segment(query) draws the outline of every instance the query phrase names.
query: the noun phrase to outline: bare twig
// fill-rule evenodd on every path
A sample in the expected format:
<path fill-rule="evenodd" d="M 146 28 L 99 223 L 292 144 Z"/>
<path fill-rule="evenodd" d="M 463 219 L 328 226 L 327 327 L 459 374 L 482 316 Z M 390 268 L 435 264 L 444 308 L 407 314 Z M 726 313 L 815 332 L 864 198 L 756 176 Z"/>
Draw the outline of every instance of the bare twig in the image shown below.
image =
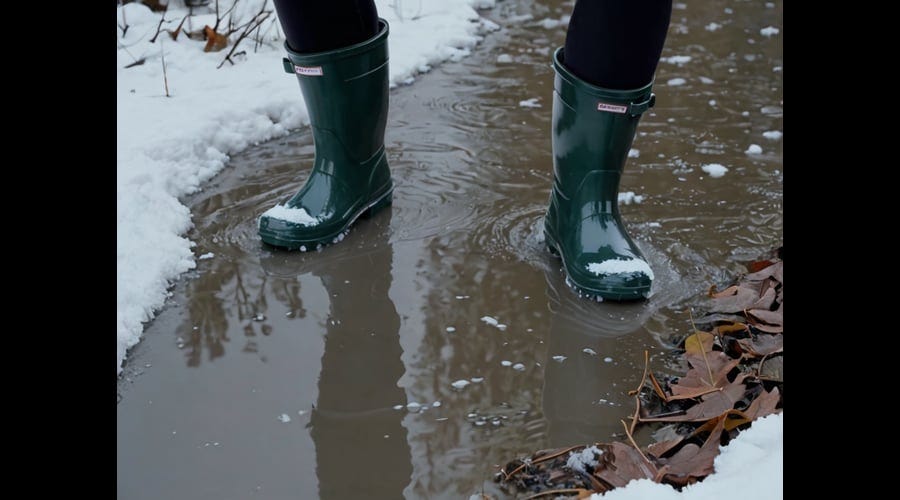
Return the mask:
<path fill-rule="evenodd" d="M 635 390 L 629 392 L 628 394 L 631 395 L 639 394 L 645 383 L 649 368 L 649 351 L 645 349 L 645 365 L 642 377 L 640 382 L 638 386 Z"/>
<path fill-rule="evenodd" d="M 156 40 L 161 31 L 163 23 L 165 22 L 165 18 L 167 11 L 168 10 L 164 10 L 159 23 L 157 27 L 156 33 L 154 34 L 153 38 L 149 40 L 150 42 L 151 43 L 155 43 Z"/>
<path fill-rule="evenodd" d="M 118 25 L 119 27 L 122 31 L 122 37 L 124 38 L 126 34 L 129 27 L 128 23 L 127 23 L 125 10 L 124 5 L 120 3 L 120 5 L 123 5 L 123 6 L 121 10 L 122 13 L 123 25 Z"/>
<path fill-rule="evenodd" d="M 585 445 L 580 445 L 576 446 L 573 446 L 562 450 L 556 453 L 547 456 L 543 456 L 528 463 L 523 463 L 518 467 L 508 474 L 504 473 L 506 476 L 506 480 L 513 476 L 528 465 L 532 465 L 546 461 L 557 457 L 574 450 L 580 448 L 585 448 Z"/>
<path fill-rule="evenodd" d="M 166 97 L 170 97 L 167 81 L 167 76 L 165 60 L 164 56 L 163 43 L 161 39 L 160 49 L 161 47 L 161 56 L 163 71 L 164 78 L 164 82 Z"/>
<path fill-rule="evenodd" d="M 251 20 L 232 31 L 227 36 L 242 29 L 244 30 L 232 46 L 231 50 L 217 67 L 217 69 L 222 67 L 226 61 L 233 65 L 234 63 L 231 59 L 240 43 L 264 22 L 268 19 L 272 12 L 265 10 L 268 2 L 263 2 L 261 9 Z"/>
<path fill-rule="evenodd" d="M 231 7 L 226 11 L 219 16 L 219 2 L 220 1 L 216 0 L 216 22 L 213 28 L 214 31 L 218 32 L 218 28 L 222 20 L 224 20 L 226 16 L 229 16 L 233 11 L 240 0 L 235 0 Z"/>
<path fill-rule="evenodd" d="M 640 448 L 636 443 L 631 433 L 627 424 L 624 420 L 620 420 L 621 424 L 622 423 L 629 441 L 636 450 L 645 461 L 652 466 L 656 467 L 646 456 Z"/>
<path fill-rule="evenodd" d="M 700 350 L 705 362 L 709 378 L 709 385 L 714 386 L 715 384 L 711 370 L 710 365 L 701 341 L 699 337 L 697 337 L 697 341 L 699 345 Z M 692 308 L 689 309 L 690 318 L 693 330 L 693 335 L 697 335 L 698 331 L 695 325 L 692 313 Z"/>
<path fill-rule="evenodd" d="M 573 488 L 569 489 L 565 489 L 547 490 L 527 497 L 523 500 L 529 500 L 534 499 L 553 494 L 576 493 L 590 493 L 589 491 L 582 488 Z"/>

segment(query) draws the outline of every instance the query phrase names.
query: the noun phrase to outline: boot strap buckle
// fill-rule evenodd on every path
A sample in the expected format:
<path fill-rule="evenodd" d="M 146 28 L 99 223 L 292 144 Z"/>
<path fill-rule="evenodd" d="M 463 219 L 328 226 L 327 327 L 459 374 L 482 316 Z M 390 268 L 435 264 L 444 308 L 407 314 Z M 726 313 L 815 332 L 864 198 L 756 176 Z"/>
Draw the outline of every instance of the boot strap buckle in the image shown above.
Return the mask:
<path fill-rule="evenodd" d="M 651 93 L 649 97 L 646 101 L 638 103 L 630 103 L 628 110 L 628 114 L 631 116 L 638 116 L 642 114 L 655 105 L 656 98 L 655 94 Z"/>

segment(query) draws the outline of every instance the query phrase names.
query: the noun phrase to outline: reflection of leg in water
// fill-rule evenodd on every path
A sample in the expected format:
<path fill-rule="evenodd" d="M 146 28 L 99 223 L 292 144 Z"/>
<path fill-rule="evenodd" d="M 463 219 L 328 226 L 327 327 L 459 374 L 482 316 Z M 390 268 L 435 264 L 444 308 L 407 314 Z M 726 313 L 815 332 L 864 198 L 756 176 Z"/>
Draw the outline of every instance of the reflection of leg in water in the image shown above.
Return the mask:
<path fill-rule="evenodd" d="M 388 294 L 391 283 L 392 252 L 390 245 L 380 245 L 368 253 L 357 252 L 351 257 L 323 263 L 312 272 L 320 276 L 331 301 L 316 407 L 311 416 L 311 434 L 315 443 L 320 499 L 373 498 L 401 498 L 412 471 L 406 430 L 401 424 L 404 413 L 392 409 L 393 404 L 406 404 L 405 392 L 396 384 L 404 372 L 399 341 L 400 318 Z"/>
<path fill-rule="evenodd" d="M 554 181 L 545 222 L 545 235 L 548 247 L 562 258 L 565 273 L 579 292 L 611 300 L 633 300 L 649 295 L 653 273 L 639 249 L 630 238 L 619 215 L 617 197 L 622 171 L 641 115 L 655 103 L 655 96 L 651 93 L 652 77 L 660 56 L 671 12 L 671 0 L 581 0 L 576 3 L 569 26 L 565 46 L 553 54 L 555 72 L 552 129 Z"/>
<path fill-rule="evenodd" d="M 388 106 L 388 24 L 383 20 L 378 20 L 373 0 L 304 0 L 276 2 L 276 8 L 287 38 L 285 70 L 296 74 L 309 114 L 316 150 L 316 157 L 312 170 L 303 187 L 294 196 L 264 213 L 259 219 L 259 233 L 263 241 L 274 246 L 310 251 L 320 245 L 339 242 L 358 217 L 371 215 L 391 203 L 393 186 L 384 148 L 384 137 Z"/>
<path fill-rule="evenodd" d="M 604 351 L 603 345 L 612 347 L 616 339 L 635 331 L 646 321 L 652 310 L 646 303 L 615 304 L 594 304 L 580 299 L 567 291 L 562 277 L 553 270 L 546 272 L 549 300 L 552 316 L 548 344 L 548 358 L 544 363 L 545 368 L 542 401 L 543 412 L 548 424 L 549 446 L 567 446 L 599 441 L 608 441 L 612 433 L 621 431 L 619 420 L 625 413 L 621 407 L 611 406 L 609 402 L 621 399 L 621 392 L 629 388 L 612 387 L 612 382 L 623 379 L 618 367 L 603 361 L 608 352 L 600 352 L 596 356 L 585 354 L 582 349 L 589 346 L 599 351 Z M 558 355 L 567 356 L 566 360 L 560 363 L 552 358 Z"/>

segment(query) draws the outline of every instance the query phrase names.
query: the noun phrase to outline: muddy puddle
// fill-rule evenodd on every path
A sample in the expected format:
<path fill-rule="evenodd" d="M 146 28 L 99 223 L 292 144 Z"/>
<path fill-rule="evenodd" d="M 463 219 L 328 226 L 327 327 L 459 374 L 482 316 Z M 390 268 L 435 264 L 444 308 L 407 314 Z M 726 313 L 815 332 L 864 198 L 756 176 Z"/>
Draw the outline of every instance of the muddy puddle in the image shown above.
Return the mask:
<path fill-rule="evenodd" d="M 260 244 L 255 217 L 298 188 L 313 160 L 312 136 L 306 129 L 239 154 L 204 190 L 187 200 L 196 226 L 190 233 L 198 255 L 213 253 L 173 287 L 173 296 L 131 352 L 117 387 L 117 498 L 124 499 L 466 498 L 477 491 L 499 494 L 490 478 L 499 464 L 537 449 L 616 438 L 633 406 L 625 393 L 639 381 L 645 348 L 659 369 L 665 367 L 672 339 L 691 330 L 689 308 L 712 283 L 725 284 L 749 260 L 782 241 L 782 140 L 765 139 L 762 132 L 783 130 L 781 35 L 766 38 L 759 29 L 782 24 L 781 3 L 704 1 L 676 4 L 664 57 L 691 56 L 688 62 L 663 60 L 657 76 L 657 106 L 643 117 L 621 188 L 640 198 L 622 207 L 622 214 L 657 275 L 650 300 L 635 304 L 592 303 L 578 297 L 565 285 L 559 263 L 544 250 L 540 227 L 551 185 L 550 112 L 553 75 L 549 55 L 564 41 L 565 27 L 544 28 L 571 11 L 571 3 L 504 1 L 484 14 L 502 26 L 461 62 L 443 64 L 409 86 L 393 89 L 386 143 L 395 183 L 393 208 L 355 226 L 342 243 L 314 253 L 287 253 Z M 712 162 L 729 168 L 723 177 L 711 178 L 701 167 Z M 745 154 L 751 144 L 762 146 L 762 154 Z"/>

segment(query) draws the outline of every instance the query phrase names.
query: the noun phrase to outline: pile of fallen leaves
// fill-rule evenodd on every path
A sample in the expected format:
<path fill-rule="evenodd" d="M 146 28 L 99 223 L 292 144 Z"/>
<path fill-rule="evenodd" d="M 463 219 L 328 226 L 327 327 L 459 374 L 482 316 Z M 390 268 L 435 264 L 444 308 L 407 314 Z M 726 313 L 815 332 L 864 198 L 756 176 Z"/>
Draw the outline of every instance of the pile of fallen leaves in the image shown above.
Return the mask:
<path fill-rule="evenodd" d="M 679 488 L 701 480 L 711 473 L 720 445 L 725 445 L 757 418 L 780 411 L 783 406 L 783 251 L 780 247 L 771 258 L 751 263 L 746 274 L 736 284 L 718 292 L 714 286 L 709 291 L 708 314 L 697 322 L 708 327 L 708 331 L 695 330 L 681 344 L 687 371 L 683 376 L 659 380 L 649 368 L 649 361 L 646 351 L 644 375 L 637 389 L 628 393 L 635 397 L 635 410 L 630 422 L 622 421 L 627 442 L 599 443 L 536 452 L 527 458 L 514 460 L 502 467 L 495 477 L 507 491 L 532 494 L 528 498 L 567 495 L 582 498 L 623 486 L 632 480 L 646 478 Z M 670 424 L 671 438 L 640 448 L 632 435 L 638 425 Z"/>

